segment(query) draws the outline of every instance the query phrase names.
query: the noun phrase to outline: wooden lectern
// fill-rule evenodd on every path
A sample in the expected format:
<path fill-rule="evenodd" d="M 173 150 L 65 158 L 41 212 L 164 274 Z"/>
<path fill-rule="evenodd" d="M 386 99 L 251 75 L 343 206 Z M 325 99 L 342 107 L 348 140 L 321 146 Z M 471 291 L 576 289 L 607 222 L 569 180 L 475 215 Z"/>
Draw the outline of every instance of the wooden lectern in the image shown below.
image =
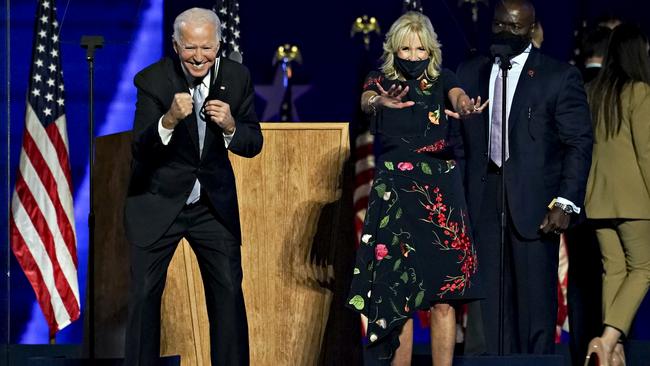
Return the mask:
<path fill-rule="evenodd" d="M 333 294 L 322 285 L 332 277 L 332 268 L 317 258 L 324 249 L 313 246 L 315 233 L 330 233 L 333 239 L 338 229 L 331 218 L 320 217 L 324 207 L 337 209 L 341 195 L 343 165 L 349 154 L 348 123 L 262 123 L 264 146 L 260 154 L 252 160 L 231 155 L 237 183 L 242 232 L 242 262 L 244 274 L 243 286 L 248 315 L 251 365 L 316 365 Z M 203 286 L 197 261 L 189 245 L 182 240 L 170 265 L 162 306 L 161 353 L 165 355 L 181 354 L 182 366 L 210 365 L 209 333 Z M 127 247 L 97 240 L 98 245 L 110 247 L 96 252 L 106 257 L 97 259 L 98 272 L 95 281 L 99 298 L 111 291 L 105 280 L 115 278 L 115 262 L 109 267 L 101 263 L 116 258 L 125 267 L 124 257 L 128 255 Z M 124 304 L 103 305 L 107 308 L 97 311 L 96 327 L 103 330 L 115 321 L 115 307 L 124 316 Z M 98 231 L 112 231 L 118 234 L 100 236 L 123 242 L 123 230 L 101 226 L 98 214 Z M 97 150 L 98 166 L 103 160 L 101 153 L 113 156 L 114 147 L 102 149 L 101 138 Z M 96 338 L 99 356 L 102 341 L 117 337 L 108 333 Z M 109 225 L 119 225 L 120 212 L 110 215 Z M 106 207 L 116 211 L 118 205 L 113 202 L 97 206 L 97 212 Z M 121 280 L 114 284 L 124 291 L 124 273 L 129 268 L 121 268 Z M 103 191 L 100 186 L 96 190 L 102 200 L 112 200 Z M 98 170 L 108 173 L 117 166 L 111 161 L 107 168 Z M 103 187 L 114 191 L 116 182 Z M 126 253 L 114 253 L 115 248 L 126 249 Z M 115 144 L 115 137 L 108 136 L 110 146 Z M 113 170 L 113 177 L 124 177 Z M 336 246 L 337 242 L 328 242 L 327 246 Z"/>

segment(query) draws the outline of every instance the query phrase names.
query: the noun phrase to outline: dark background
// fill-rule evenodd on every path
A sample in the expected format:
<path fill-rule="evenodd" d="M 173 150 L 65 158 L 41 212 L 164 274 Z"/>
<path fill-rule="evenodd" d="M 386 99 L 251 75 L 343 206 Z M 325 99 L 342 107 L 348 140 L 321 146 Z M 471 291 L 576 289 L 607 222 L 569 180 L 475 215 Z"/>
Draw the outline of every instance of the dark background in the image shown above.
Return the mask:
<path fill-rule="evenodd" d="M 135 100 L 132 78 L 135 72 L 170 52 L 172 20 L 179 12 L 192 6 L 212 7 L 215 1 L 113 0 L 58 0 L 57 4 L 66 96 L 66 107 L 73 174 L 80 265 L 79 272 L 83 307 L 86 283 L 87 245 L 86 217 L 88 210 L 87 176 L 88 154 L 88 80 L 85 53 L 78 45 L 81 35 L 94 34 L 105 36 L 106 44 L 96 55 L 95 121 L 98 136 L 128 130 L 131 126 Z M 350 38 L 351 22 L 363 14 L 377 17 L 383 32 L 402 12 L 401 0 L 379 0 L 281 1 L 244 0 L 240 2 L 241 42 L 244 64 L 250 68 L 255 85 L 271 84 L 276 71 L 271 62 L 275 49 L 282 43 L 292 43 L 300 47 L 304 64 L 295 67 L 294 83 L 310 85 L 311 89 L 295 102 L 302 121 L 350 121 L 353 134 L 357 125 L 354 121 L 363 70 L 367 68 L 365 59 L 376 60 L 380 53 L 380 39 L 374 38 L 370 52 L 364 51 L 360 37 Z M 47 343 L 47 329 L 39 309 L 33 305 L 33 292 L 9 250 L 7 227 L 10 196 L 20 149 L 29 72 L 36 0 L 2 0 L 0 36 L 2 40 L 0 83 L 1 122 L 2 136 L 0 147 L 2 179 L 0 205 L 0 273 L 12 273 L 0 279 L 0 343 Z M 591 25 L 601 16 L 611 14 L 640 25 L 650 35 L 647 0 L 606 0 L 536 0 L 537 18 L 543 24 L 545 39 L 542 48 L 544 52 L 564 61 L 571 60 L 575 44 L 574 31 L 585 21 Z M 491 9 L 479 3 L 479 22 L 473 23 L 468 5 L 460 6 L 457 0 L 424 0 L 422 4 L 426 15 L 430 17 L 443 46 L 443 65 L 453 70 L 475 48 L 483 52 L 488 46 Z M 650 305 L 647 298 L 637 319 L 633 337 L 650 340 Z M 56 340 L 63 343 L 79 343 L 82 336 L 81 322 L 77 322 L 61 332 Z M 256 98 L 258 114 L 262 115 L 265 104 L 264 99 Z"/>

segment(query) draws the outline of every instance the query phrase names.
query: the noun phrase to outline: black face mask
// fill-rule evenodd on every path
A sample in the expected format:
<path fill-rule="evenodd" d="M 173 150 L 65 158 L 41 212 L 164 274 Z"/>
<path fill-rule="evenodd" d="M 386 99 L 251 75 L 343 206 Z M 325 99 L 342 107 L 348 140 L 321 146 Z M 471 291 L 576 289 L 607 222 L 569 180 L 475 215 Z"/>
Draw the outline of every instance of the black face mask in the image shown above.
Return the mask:
<path fill-rule="evenodd" d="M 395 59 L 394 63 L 397 70 L 408 80 L 412 79 L 416 79 L 422 75 L 428 66 L 430 61 L 429 59 L 417 61 L 413 61 L 402 59 L 395 55 L 394 58 Z"/>
<path fill-rule="evenodd" d="M 527 48 L 530 43 L 530 39 L 524 35 L 516 35 L 510 32 L 506 31 L 501 32 L 492 34 L 492 46 L 504 46 L 509 47 L 510 54 L 504 56 L 512 57 L 520 54 Z"/>

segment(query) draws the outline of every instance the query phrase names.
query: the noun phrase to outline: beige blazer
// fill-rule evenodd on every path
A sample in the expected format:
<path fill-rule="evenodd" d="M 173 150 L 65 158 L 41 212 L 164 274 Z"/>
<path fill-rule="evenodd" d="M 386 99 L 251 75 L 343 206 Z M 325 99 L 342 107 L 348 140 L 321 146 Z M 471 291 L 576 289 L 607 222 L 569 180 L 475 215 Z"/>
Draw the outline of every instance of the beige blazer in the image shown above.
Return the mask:
<path fill-rule="evenodd" d="M 650 219 L 650 85 L 640 82 L 636 82 L 625 85 L 621 94 L 622 107 L 622 122 L 620 133 L 615 137 L 606 138 L 605 130 L 602 120 L 597 123 L 594 130 L 594 143 L 592 163 L 587 185 L 585 204 L 587 218 L 595 219 L 610 218 Z"/>

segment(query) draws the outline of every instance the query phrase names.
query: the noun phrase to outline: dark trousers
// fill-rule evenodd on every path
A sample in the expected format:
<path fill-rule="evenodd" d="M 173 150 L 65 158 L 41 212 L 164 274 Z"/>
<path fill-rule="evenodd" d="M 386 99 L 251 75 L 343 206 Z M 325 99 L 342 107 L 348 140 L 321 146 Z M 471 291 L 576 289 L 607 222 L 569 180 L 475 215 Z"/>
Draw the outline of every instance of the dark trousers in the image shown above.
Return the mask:
<path fill-rule="evenodd" d="M 210 329 L 211 361 L 213 366 L 240 366 L 249 364 L 248 329 L 243 295 L 241 287 L 242 275 L 240 244 L 217 218 L 212 208 L 201 199 L 200 203 L 185 207 L 165 234 L 151 246 L 145 247 L 131 246 L 131 280 L 129 306 L 129 317 L 126 338 L 126 366 L 155 366 L 160 353 L 160 307 L 168 267 L 180 239 L 186 237 L 197 257 L 204 285 Z"/>
<path fill-rule="evenodd" d="M 602 324 L 602 277 L 603 269 L 599 245 L 593 226 L 588 222 L 584 222 L 567 231 L 565 237 L 569 259 L 567 295 L 570 335 L 570 345 L 572 365 L 583 365 L 588 343 L 591 339 L 601 335 L 603 329 Z"/>
<path fill-rule="evenodd" d="M 546 354 L 554 352 L 555 325 L 557 317 L 557 282 L 559 235 L 545 235 L 536 240 L 523 239 L 516 231 L 512 223 L 510 212 L 506 210 L 507 226 L 505 240 L 504 333 L 504 354 L 521 353 Z M 499 305 L 500 229 L 500 173 L 492 169 L 486 178 L 480 217 L 473 218 L 476 245 L 485 299 L 469 304 L 466 352 L 477 354 L 498 354 Z"/>

